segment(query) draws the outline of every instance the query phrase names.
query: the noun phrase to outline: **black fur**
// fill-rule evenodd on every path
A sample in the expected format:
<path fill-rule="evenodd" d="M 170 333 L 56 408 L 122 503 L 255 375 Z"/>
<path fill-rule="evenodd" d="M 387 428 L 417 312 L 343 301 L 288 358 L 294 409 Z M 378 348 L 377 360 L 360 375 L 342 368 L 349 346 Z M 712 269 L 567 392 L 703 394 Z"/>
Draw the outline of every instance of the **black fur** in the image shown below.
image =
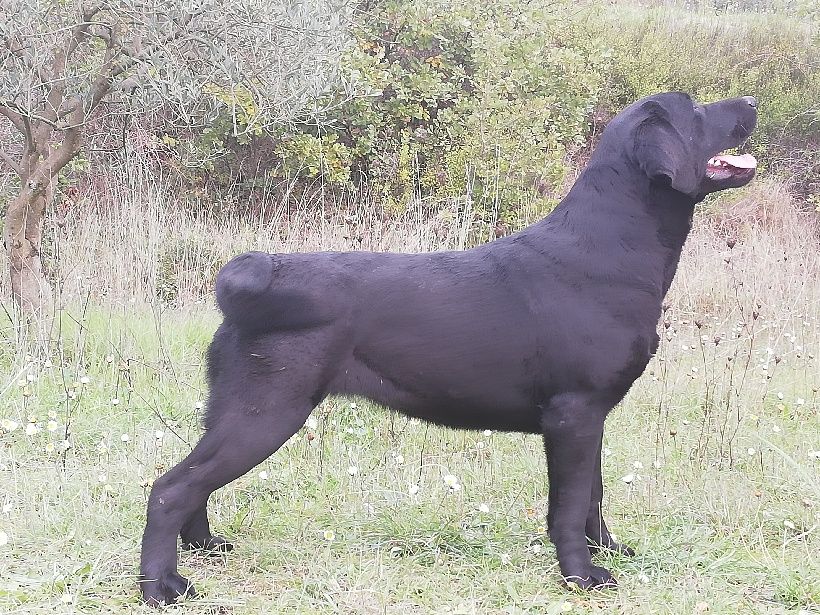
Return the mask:
<path fill-rule="evenodd" d="M 142 548 L 141 580 L 144 599 L 150 604 L 169 603 L 192 590 L 176 570 L 176 536 L 189 547 L 227 549 L 231 546 L 210 531 L 205 508 L 209 494 L 265 460 L 302 426 L 312 409 L 327 395 L 359 394 L 400 412 L 449 427 L 542 433 L 550 472 L 548 528 L 565 578 L 585 588 L 614 585 L 610 572 L 591 563 L 590 553 L 603 548 L 631 554 L 631 548 L 614 542 L 601 515 L 602 490 L 600 456 L 604 419 L 643 371 L 658 345 L 656 326 L 689 229 L 695 204 L 707 193 L 748 183 L 754 171 L 719 180 L 705 177 L 708 158 L 747 139 L 757 121 L 754 98 L 738 98 L 701 106 L 680 92 L 653 96 L 631 105 L 610 123 L 589 163 L 565 199 L 546 219 L 516 234 L 467 251 L 420 254 L 365 253 L 243 254 L 226 265 L 217 279 L 216 296 L 225 318 L 212 342 L 208 357 L 210 394 L 205 434 L 189 456 L 154 483 Z"/>

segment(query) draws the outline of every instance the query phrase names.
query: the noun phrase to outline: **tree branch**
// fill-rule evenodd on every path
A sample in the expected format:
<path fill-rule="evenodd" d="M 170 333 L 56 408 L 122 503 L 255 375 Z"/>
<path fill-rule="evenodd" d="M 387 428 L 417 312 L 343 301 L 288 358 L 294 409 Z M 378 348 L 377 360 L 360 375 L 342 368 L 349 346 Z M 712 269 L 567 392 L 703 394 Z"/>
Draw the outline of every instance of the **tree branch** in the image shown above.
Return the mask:
<path fill-rule="evenodd" d="M 19 176 L 23 176 L 22 175 L 21 167 L 13 160 L 9 154 L 2 150 L 0 150 L 0 158 Z"/>
<path fill-rule="evenodd" d="M 20 123 L 19 127 L 15 122 L 15 126 L 22 132 L 25 132 L 24 124 L 25 120 L 40 122 L 56 129 L 60 128 L 56 121 L 57 117 L 53 120 L 49 118 L 24 108 L 10 101 L 6 101 L 5 106 L 6 107 L 0 106 L 0 113 L 3 113 L 3 109 L 7 109 L 16 114 L 20 117 Z"/>
<path fill-rule="evenodd" d="M 54 49 L 50 73 L 52 84 L 49 92 L 39 111 L 37 120 L 46 124 L 37 128 L 35 139 L 39 142 L 45 142 L 48 138 L 49 128 L 60 128 L 54 124 L 59 117 L 59 110 L 62 105 L 65 94 L 66 80 L 65 72 L 68 61 L 85 38 L 89 29 L 93 24 L 91 20 L 102 8 L 102 4 L 95 6 L 85 6 L 82 10 L 82 20 L 71 28 L 71 33 L 65 47 Z"/>
<path fill-rule="evenodd" d="M 24 134 L 26 131 L 22 115 L 18 110 L 11 107 L 12 101 L 0 100 L 0 114 L 8 118 L 18 131 Z"/>
<path fill-rule="evenodd" d="M 111 90 L 113 79 L 126 69 L 117 64 L 115 60 L 121 53 L 121 47 L 119 35 L 119 29 L 116 23 L 110 25 L 106 49 L 102 65 L 98 72 L 98 76 L 92 84 L 90 89 L 91 99 L 89 105 L 89 112 L 95 108 L 106 94 Z"/>
<path fill-rule="evenodd" d="M 157 49 L 179 40 L 186 34 L 185 27 L 198 13 L 188 13 L 178 24 L 178 28 L 170 34 L 144 48 L 141 39 L 135 39 L 139 44 L 132 49 L 127 49 L 121 42 L 119 32 L 116 26 L 110 26 L 110 31 L 106 39 L 106 52 L 102 65 L 98 71 L 98 76 L 91 85 L 90 90 L 91 98 L 87 111 L 89 112 L 96 108 L 103 97 L 109 93 L 116 78 L 135 66 L 141 63 L 143 59 Z M 72 114 L 79 109 L 83 108 L 83 99 L 76 95 L 68 104 L 58 111 L 57 117 L 62 118 Z M 63 129 L 70 128 L 79 124 L 72 124 L 64 127 L 57 127 Z"/>
<path fill-rule="evenodd" d="M 10 35 L 4 38 L 5 46 L 10 54 L 16 57 L 30 70 L 36 73 L 39 80 L 43 82 L 47 80 L 47 75 L 44 73 L 42 65 L 36 62 L 34 57 L 30 50 L 19 40 L 19 34 L 17 38 Z"/>
<path fill-rule="evenodd" d="M 15 127 L 24 137 L 27 149 L 32 149 L 34 144 L 34 138 L 32 129 L 26 110 L 6 99 L 7 100 L 0 100 L 0 114 L 8 118 Z"/>

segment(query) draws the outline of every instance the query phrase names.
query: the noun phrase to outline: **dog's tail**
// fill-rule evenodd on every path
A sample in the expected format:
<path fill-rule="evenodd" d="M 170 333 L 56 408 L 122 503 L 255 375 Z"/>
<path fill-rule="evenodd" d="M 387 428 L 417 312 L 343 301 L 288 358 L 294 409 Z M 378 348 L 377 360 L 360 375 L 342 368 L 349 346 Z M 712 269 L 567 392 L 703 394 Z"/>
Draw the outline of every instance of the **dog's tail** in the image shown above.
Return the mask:
<path fill-rule="evenodd" d="M 216 297 L 218 305 L 226 320 L 245 331 L 259 333 L 277 330 L 302 329 L 317 325 L 327 320 L 320 305 L 303 289 L 281 288 L 283 274 L 277 274 L 276 256 L 261 252 L 249 252 L 235 257 L 222 268 L 216 279 Z"/>
<path fill-rule="evenodd" d="M 273 278 L 274 268 L 272 256 L 261 252 L 248 252 L 235 257 L 222 268 L 216 279 L 216 297 L 218 306 L 227 320 L 247 329 L 258 330 L 268 328 L 264 325 L 270 322 L 270 307 L 263 298 L 268 294 Z"/>

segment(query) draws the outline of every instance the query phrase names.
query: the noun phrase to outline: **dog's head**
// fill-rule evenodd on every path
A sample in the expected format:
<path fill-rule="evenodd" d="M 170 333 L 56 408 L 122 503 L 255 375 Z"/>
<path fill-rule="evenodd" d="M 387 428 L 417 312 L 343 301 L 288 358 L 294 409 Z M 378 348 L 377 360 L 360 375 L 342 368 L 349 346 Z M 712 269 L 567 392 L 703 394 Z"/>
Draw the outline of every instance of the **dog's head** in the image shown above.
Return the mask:
<path fill-rule="evenodd" d="M 704 105 L 698 103 L 685 93 L 673 92 L 647 97 L 631 105 L 613 120 L 620 141 L 626 145 L 628 156 L 652 182 L 698 199 L 711 192 L 743 186 L 751 180 L 755 174 L 756 160 L 751 154 L 732 155 L 721 152 L 743 145 L 753 130 L 757 121 L 756 100 L 750 96 L 728 99 Z"/>

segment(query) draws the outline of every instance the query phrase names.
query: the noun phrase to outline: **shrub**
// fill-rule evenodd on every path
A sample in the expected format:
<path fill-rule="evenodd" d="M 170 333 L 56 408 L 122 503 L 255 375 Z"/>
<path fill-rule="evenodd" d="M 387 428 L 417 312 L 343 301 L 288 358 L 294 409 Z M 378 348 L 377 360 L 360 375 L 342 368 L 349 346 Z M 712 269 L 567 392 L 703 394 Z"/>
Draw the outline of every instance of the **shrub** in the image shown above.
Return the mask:
<path fill-rule="evenodd" d="M 414 196 L 470 196 L 473 209 L 489 222 L 514 221 L 522 204 L 535 200 L 543 209 L 552 205 L 551 194 L 562 178 L 566 151 L 585 142 L 588 116 L 597 102 L 607 61 L 607 53 L 584 35 L 567 16 L 568 4 L 538 0 L 525 4 L 512 0 L 493 0 L 480 4 L 464 4 L 455 0 L 381 1 L 360 19 L 354 30 L 356 43 L 343 58 L 343 68 L 364 95 L 342 102 L 334 111 L 328 132 L 303 124 L 296 135 L 282 135 L 279 152 L 287 169 L 299 168 L 337 183 L 366 181 L 387 211 L 402 211 Z M 298 157 L 311 162 L 300 167 L 292 161 Z M 317 150 L 324 155 L 321 164 L 315 161 Z"/>
<path fill-rule="evenodd" d="M 569 161 L 578 150 L 590 146 L 590 121 L 604 120 L 638 98 L 661 91 L 684 90 L 703 101 L 751 93 L 759 98 L 761 109 L 759 125 L 751 143 L 764 171 L 787 177 L 804 201 L 820 203 L 820 55 L 813 3 L 778 0 L 704 0 L 698 10 L 688 10 L 672 0 L 651 0 L 655 8 L 622 3 L 602 8 L 598 2 L 571 6 L 568 0 L 490 0 L 466 5 L 455 0 L 376 0 L 370 5 L 360 4 L 349 45 L 340 58 L 341 85 L 326 93 L 314 114 L 294 122 L 262 128 L 255 123 L 258 110 L 246 91 L 211 88 L 208 92 L 221 106 L 197 140 L 182 135 L 175 149 L 183 159 L 203 161 L 190 175 L 233 188 L 309 192 L 316 203 L 337 191 L 377 204 L 385 214 L 398 215 L 411 204 L 451 199 L 480 221 L 479 230 L 516 228 L 533 216 L 544 215 L 555 202 Z"/>

